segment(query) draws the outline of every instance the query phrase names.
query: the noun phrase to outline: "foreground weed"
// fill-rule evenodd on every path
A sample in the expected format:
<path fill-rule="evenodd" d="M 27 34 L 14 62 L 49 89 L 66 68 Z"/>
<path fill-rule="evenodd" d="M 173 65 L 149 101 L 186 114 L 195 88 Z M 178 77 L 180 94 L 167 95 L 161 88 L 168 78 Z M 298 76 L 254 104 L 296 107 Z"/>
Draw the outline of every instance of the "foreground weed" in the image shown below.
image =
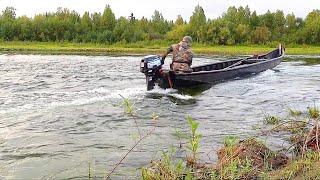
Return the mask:
<path fill-rule="evenodd" d="M 239 163 L 238 162 L 240 161 L 236 160 L 232 160 L 230 163 L 221 170 L 221 174 L 220 175 L 222 179 L 239 179 L 238 170 Z"/>
<path fill-rule="evenodd" d="M 183 133 L 179 130 L 176 129 L 175 134 L 179 139 L 181 141 L 182 138 L 187 138 L 189 141 L 187 148 L 191 151 L 191 156 L 187 156 L 187 164 L 181 159 L 175 158 L 176 152 L 174 148 L 162 154 L 161 160 L 153 161 L 150 167 L 142 169 L 142 178 L 146 180 L 163 179 L 180 179 L 191 180 L 195 179 L 196 166 L 200 144 L 201 135 L 197 131 L 200 124 L 194 120 L 189 116 L 187 116 L 187 121 L 191 130 L 190 134 Z"/>
<path fill-rule="evenodd" d="M 123 101 L 123 105 L 125 113 L 133 119 L 139 135 L 139 139 L 140 138 L 142 137 L 142 134 L 140 130 L 139 126 L 134 113 L 134 103 L 132 103 L 129 99 L 124 97 L 121 94 L 120 96 L 122 97 Z M 154 113 L 152 116 L 153 120 L 154 118 Z"/>
<path fill-rule="evenodd" d="M 146 180 L 161 179 L 181 179 L 183 178 L 187 179 L 188 173 L 189 171 L 184 164 L 182 159 L 175 159 L 176 151 L 174 148 L 170 148 L 170 150 L 162 153 L 162 156 L 160 161 L 153 161 L 151 167 L 147 168 L 142 168 L 142 179 Z"/>
<path fill-rule="evenodd" d="M 191 129 L 191 136 L 189 141 L 189 145 L 188 149 L 191 150 L 194 166 L 196 163 L 197 159 L 197 155 L 199 148 L 200 143 L 201 135 L 197 133 L 197 128 L 198 130 L 199 123 L 194 120 L 189 116 L 188 115 L 187 120 Z"/>
<path fill-rule="evenodd" d="M 308 113 L 310 117 L 310 118 L 315 119 L 319 119 L 320 115 L 320 112 L 318 107 L 314 106 L 315 107 L 309 107 L 308 109 Z"/>
<path fill-rule="evenodd" d="M 154 124 L 152 129 L 151 129 L 144 134 L 141 133 L 139 127 L 135 118 L 134 111 L 134 104 L 128 99 L 120 95 L 123 99 L 123 103 L 125 110 L 125 111 L 134 121 L 138 130 L 139 134 L 139 138 L 135 143 L 118 162 L 112 169 L 111 171 L 107 173 L 106 178 L 106 179 L 110 179 L 111 176 L 115 171 L 118 166 L 123 163 L 123 162 L 132 151 L 145 139 L 152 134 L 153 134 L 156 128 L 156 124 L 159 117 L 154 112 L 152 115 L 152 120 Z"/>
<path fill-rule="evenodd" d="M 226 136 L 224 139 L 224 145 L 227 147 L 233 147 L 235 145 L 239 142 L 239 138 L 235 136 L 231 136 L 230 134 L 230 136 Z"/>
<path fill-rule="evenodd" d="M 293 109 L 289 109 L 289 115 L 295 117 L 301 116 L 303 114 L 301 113 L 303 112 L 299 111 Z"/>
<path fill-rule="evenodd" d="M 267 179 L 319 179 L 320 171 L 320 156 L 319 152 L 307 152 L 306 154 L 295 159 L 287 166 L 282 169 L 281 169 L 271 172 L 264 174 Z"/>
<path fill-rule="evenodd" d="M 123 99 L 123 104 L 125 112 L 125 113 L 131 116 L 134 116 L 134 105 L 128 98 L 124 98 L 124 97 L 120 95 Z"/>
<path fill-rule="evenodd" d="M 264 124 L 269 125 L 275 125 L 280 123 L 281 121 L 281 119 L 279 117 L 267 115 L 264 119 Z"/>
<path fill-rule="evenodd" d="M 182 139 L 188 139 L 189 137 L 187 133 L 181 132 L 181 130 L 177 129 L 175 129 L 174 137 L 175 136 L 178 138 L 179 142 L 179 148 L 182 148 Z"/>

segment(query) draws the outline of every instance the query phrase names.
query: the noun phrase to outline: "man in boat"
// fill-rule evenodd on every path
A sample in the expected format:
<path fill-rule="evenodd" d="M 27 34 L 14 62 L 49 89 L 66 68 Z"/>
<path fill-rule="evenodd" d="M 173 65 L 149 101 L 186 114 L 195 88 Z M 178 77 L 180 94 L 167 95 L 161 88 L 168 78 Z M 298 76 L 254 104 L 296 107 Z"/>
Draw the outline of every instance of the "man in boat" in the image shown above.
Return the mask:
<path fill-rule="evenodd" d="M 164 60 L 168 54 L 172 52 L 173 57 L 172 59 L 172 63 L 170 66 L 170 67 L 173 71 L 182 72 L 191 72 L 191 68 L 190 67 L 192 63 L 193 53 L 191 49 L 191 45 L 192 39 L 190 36 L 185 36 L 180 43 L 172 45 L 168 48 L 166 53 L 162 56 L 162 60 Z"/>

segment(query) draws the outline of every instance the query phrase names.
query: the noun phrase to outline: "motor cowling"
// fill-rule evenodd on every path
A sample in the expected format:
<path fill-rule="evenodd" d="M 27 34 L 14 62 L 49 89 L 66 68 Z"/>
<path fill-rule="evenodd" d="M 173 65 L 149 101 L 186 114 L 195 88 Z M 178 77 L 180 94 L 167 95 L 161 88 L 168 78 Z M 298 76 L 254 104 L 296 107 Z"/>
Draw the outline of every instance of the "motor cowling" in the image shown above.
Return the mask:
<path fill-rule="evenodd" d="M 140 65 L 140 72 L 151 75 L 155 73 L 161 69 L 164 62 L 163 62 L 162 58 L 156 55 L 148 55 L 150 56 L 146 56 L 141 60 Z"/>
<path fill-rule="evenodd" d="M 148 90 L 154 89 L 153 88 L 155 84 L 155 81 L 159 78 L 160 74 L 160 69 L 161 69 L 164 62 L 160 56 L 154 55 L 148 55 L 150 56 L 146 56 L 141 60 L 140 65 L 140 72 L 144 73 L 146 77 L 147 89 Z"/>

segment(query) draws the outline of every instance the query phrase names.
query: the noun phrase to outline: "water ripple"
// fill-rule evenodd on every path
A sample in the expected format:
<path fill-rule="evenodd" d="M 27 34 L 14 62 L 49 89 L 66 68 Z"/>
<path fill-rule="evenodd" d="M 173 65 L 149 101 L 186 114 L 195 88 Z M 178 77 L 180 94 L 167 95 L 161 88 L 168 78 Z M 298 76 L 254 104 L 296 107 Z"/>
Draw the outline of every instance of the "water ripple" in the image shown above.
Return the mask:
<path fill-rule="evenodd" d="M 89 162 L 97 173 L 111 168 L 136 141 L 138 134 L 137 124 L 144 135 L 156 125 L 155 133 L 146 139 L 142 145 L 138 147 L 122 166 L 125 171 L 134 171 L 138 168 L 147 164 L 154 155 L 165 147 L 179 144 L 179 140 L 174 134 L 175 130 L 188 131 L 186 116 L 190 115 L 200 122 L 200 132 L 203 136 L 201 150 L 202 154 L 220 146 L 223 136 L 231 134 L 243 137 L 256 133 L 251 126 L 260 124 L 265 113 L 270 113 L 281 116 L 288 108 L 304 110 L 306 106 L 311 106 L 319 102 L 320 82 L 320 73 L 319 57 L 289 56 L 286 60 L 273 70 L 269 70 L 246 78 L 240 78 L 217 84 L 209 88 L 204 88 L 191 93 L 171 89 L 163 90 L 157 88 L 151 92 L 146 91 L 144 75 L 139 72 L 140 57 L 72 56 L 12 55 L 0 55 L 0 165 L 0 177 L 15 179 L 67 179 L 87 177 L 88 166 Z M 204 64 L 229 59 L 229 57 L 201 57 L 193 59 L 195 65 Z M 132 117 L 124 112 L 123 97 L 129 99 L 133 103 L 135 122 Z M 126 173 L 119 173 L 119 179 L 133 179 Z M 152 120 L 153 113 L 159 116 L 157 123 Z M 165 68 L 170 64 L 167 60 Z"/>

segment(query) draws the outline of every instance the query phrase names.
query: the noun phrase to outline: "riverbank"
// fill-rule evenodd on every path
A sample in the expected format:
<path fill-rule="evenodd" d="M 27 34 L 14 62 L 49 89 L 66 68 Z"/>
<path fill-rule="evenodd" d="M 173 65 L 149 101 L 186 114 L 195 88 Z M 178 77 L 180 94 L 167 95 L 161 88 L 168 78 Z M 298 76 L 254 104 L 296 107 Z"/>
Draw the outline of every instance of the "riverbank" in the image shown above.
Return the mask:
<path fill-rule="evenodd" d="M 69 43 L 47 42 L 26 42 L 18 41 L 8 42 L 2 41 L 4 42 L 0 42 L 0 53 L 5 54 L 59 54 L 82 55 L 135 55 L 158 54 L 162 54 L 168 47 L 171 43 L 162 43 L 156 42 L 125 44 L 120 44 L 108 45 L 104 44 L 82 43 Z M 246 55 L 259 54 L 267 52 L 275 48 L 277 46 L 274 47 L 262 45 L 253 45 L 225 46 L 217 46 L 198 44 L 193 44 L 193 50 L 195 54 L 200 55 Z M 298 45 L 293 46 L 286 46 L 286 54 L 291 55 L 301 54 L 308 55 L 320 55 L 320 46 Z"/>
<path fill-rule="evenodd" d="M 285 117 L 281 118 L 273 116 L 266 116 L 264 119 L 264 126 L 256 136 L 241 140 L 234 136 L 226 136 L 224 140 L 224 146 L 217 151 L 218 162 L 212 163 L 201 161 L 199 152 L 201 135 L 197 131 L 198 127 L 200 123 L 195 121 L 191 117 L 187 117 L 190 128 L 190 133 L 186 135 L 186 153 L 185 158 L 177 159 L 176 150 L 169 152 L 163 154 L 161 160 L 155 160 L 146 168 L 142 168 L 142 179 L 212 179 L 216 180 L 221 179 L 317 179 L 320 175 L 319 171 L 320 157 L 320 131 L 319 126 L 320 112 L 317 106 L 314 107 L 308 107 L 306 112 L 289 109 L 289 114 Z M 268 138 L 271 134 L 284 136 L 284 144 L 289 144 L 281 149 L 274 151 L 268 148 L 264 141 L 259 138 Z M 179 148 L 184 148 L 181 144 Z"/>

